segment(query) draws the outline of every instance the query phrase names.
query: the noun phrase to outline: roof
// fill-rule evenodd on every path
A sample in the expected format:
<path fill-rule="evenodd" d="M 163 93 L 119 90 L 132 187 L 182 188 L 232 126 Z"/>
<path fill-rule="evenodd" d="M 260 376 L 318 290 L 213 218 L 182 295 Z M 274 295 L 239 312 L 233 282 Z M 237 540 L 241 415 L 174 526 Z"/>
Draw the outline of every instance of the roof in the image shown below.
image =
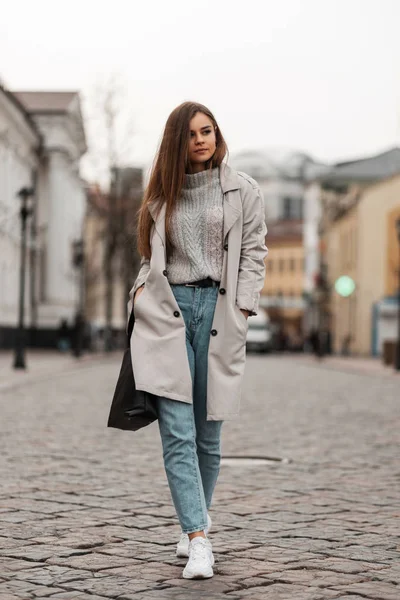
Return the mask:
<path fill-rule="evenodd" d="M 256 179 L 305 179 L 305 170 L 316 162 L 305 152 L 281 148 L 268 148 L 266 149 L 260 149 L 246 150 L 235 154 L 230 157 L 230 161 L 237 170 L 245 172 Z"/>
<path fill-rule="evenodd" d="M 29 125 L 35 132 L 37 136 L 41 139 L 40 134 L 33 120 L 30 115 L 25 106 L 16 95 L 9 91 L 5 86 L 0 83 L 0 90 L 8 99 L 23 115 L 25 119 Z"/>
<path fill-rule="evenodd" d="M 62 92 L 54 91 L 17 91 L 12 93 L 17 100 L 33 118 L 43 115 L 64 115 L 73 119 L 74 123 L 73 130 L 74 128 L 73 137 L 82 156 L 87 150 L 86 137 L 80 103 L 79 91 L 66 91 Z"/>
<path fill-rule="evenodd" d="M 372 182 L 388 178 L 400 173 L 400 148 L 395 147 L 382 153 L 366 158 L 337 163 L 326 173 L 319 178 L 323 182 L 328 183 L 368 182 Z"/>
<path fill-rule="evenodd" d="M 15 91 L 13 93 L 16 97 L 30 113 L 60 113 L 67 112 L 71 103 L 77 95 L 78 91 L 59 92 L 27 91 Z"/>

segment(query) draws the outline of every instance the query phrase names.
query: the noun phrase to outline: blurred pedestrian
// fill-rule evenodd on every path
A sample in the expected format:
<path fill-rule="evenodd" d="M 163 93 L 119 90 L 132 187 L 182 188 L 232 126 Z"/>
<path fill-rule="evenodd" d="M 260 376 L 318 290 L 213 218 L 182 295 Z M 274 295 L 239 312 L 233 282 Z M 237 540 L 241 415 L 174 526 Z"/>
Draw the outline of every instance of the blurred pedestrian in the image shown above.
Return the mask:
<path fill-rule="evenodd" d="M 309 337 L 310 345 L 315 356 L 320 359 L 323 355 L 323 351 L 322 346 L 320 332 L 317 328 L 316 329 L 315 327 L 311 329 Z"/>
<path fill-rule="evenodd" d="M 61 319 L 57 334 L 57 347 L 60 352 L 67 352 L 70 348 L 71 343 L 70 334 L 70 330 L 66 319 Z"/>
<path fill-rule="evenodd" d="M 212 576 L 214 560 L 208 534 L 211 524 L 209 510 L 220 467 L 220 442 L 222 421 L 238 416 L 245 359 L 245 348 L 248 316 L 257 314 L 260 292 L 264 283 L 266 249 L 265 240 L 264 202 L 258 184 L 247 175 L 236 171 L 223 162 L 228 149 L 213 114 L 204 105 L 186 101 L 174 110 L 169 117 L 140 210 L 138 233 L 138 248 L 142 258 L 142 266 L 130 294 L 136 318 L 131 340 L 132 365 L 137 387 L 157 397 L 158 422 L 163 448 L 164 464 L 172 497 L 182 531 L 176 554 L 189 559 L 183 573 L 183 578 L 207 578 Z"/>
<path fill-rule="evenodd" d="M 342 356 L 350 356 L 350 352 L 351 344 L 352 339 L 350 334 L 348 334 L 342 339 L 341 352 Z"/>
<path fill-rule="evenodd" d="M 85 319 L 82 313 L 79 310 L 75 315 L 73 327 L 72 332 L 72 350 L 75 357 L 79 358 L 82 354 L 84 338 Z"/>

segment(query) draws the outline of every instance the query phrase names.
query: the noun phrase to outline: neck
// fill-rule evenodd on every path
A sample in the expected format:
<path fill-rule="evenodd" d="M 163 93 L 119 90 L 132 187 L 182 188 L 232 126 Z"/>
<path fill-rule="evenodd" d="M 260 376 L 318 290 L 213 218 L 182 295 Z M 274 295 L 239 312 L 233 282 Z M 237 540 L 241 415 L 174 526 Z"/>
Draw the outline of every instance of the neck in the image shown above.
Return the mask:
<path fill-rule="evenodd" d="M 206 163 L 191 163 L 191 174 L 199 173 L 205 170 L 206 170 Z"/>

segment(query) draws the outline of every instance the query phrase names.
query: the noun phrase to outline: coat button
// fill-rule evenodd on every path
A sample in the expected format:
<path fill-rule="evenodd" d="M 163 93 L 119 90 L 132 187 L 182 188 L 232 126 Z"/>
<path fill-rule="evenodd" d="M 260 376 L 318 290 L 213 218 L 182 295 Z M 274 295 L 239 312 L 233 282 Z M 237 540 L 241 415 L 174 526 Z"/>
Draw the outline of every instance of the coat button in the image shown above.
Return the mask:
<path fill-rule="evenodd" d="M 220 294 L 224 295 L 226 292 L 227 291 L 223 288 L 220 288 L 219 291 Z"/>
<path fill-rule="evenodd" d="M 212 336 L 216 336 L 217 334 L 217 330 L 213 329 L 212 331 L 211 329 L 211 334 Z"/>
<path fill-rule="evenodd" d="M 167 276 L 167 270 L 163 270 L 163 275 L 166 276 Z"/>
<path fill-rule="evenodd" d="M 173 313 L 175 317 L 179 317 L 180 315 L 181 314 L 177 311 L 173 311 L 175 312 Z"/>
<path fill-rule="evenodd" d="M 228 249 L 228 244 L 226 243 L 223 247 L 226 252 Z"/>

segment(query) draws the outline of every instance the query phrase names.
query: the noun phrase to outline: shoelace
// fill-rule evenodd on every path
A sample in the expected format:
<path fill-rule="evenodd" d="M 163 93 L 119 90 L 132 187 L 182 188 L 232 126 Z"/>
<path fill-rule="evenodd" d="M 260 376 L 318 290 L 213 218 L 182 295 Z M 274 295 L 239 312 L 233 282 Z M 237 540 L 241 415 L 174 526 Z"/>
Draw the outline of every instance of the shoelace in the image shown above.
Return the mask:
<path fill-rule="evenodd" d="M 190 547 L 190 559 L 194 561 L 198 559 L 203 559 L 207 558 L 207 548 L 206 544 L 202 542 L 199 542 L 194 545 Z"/>

